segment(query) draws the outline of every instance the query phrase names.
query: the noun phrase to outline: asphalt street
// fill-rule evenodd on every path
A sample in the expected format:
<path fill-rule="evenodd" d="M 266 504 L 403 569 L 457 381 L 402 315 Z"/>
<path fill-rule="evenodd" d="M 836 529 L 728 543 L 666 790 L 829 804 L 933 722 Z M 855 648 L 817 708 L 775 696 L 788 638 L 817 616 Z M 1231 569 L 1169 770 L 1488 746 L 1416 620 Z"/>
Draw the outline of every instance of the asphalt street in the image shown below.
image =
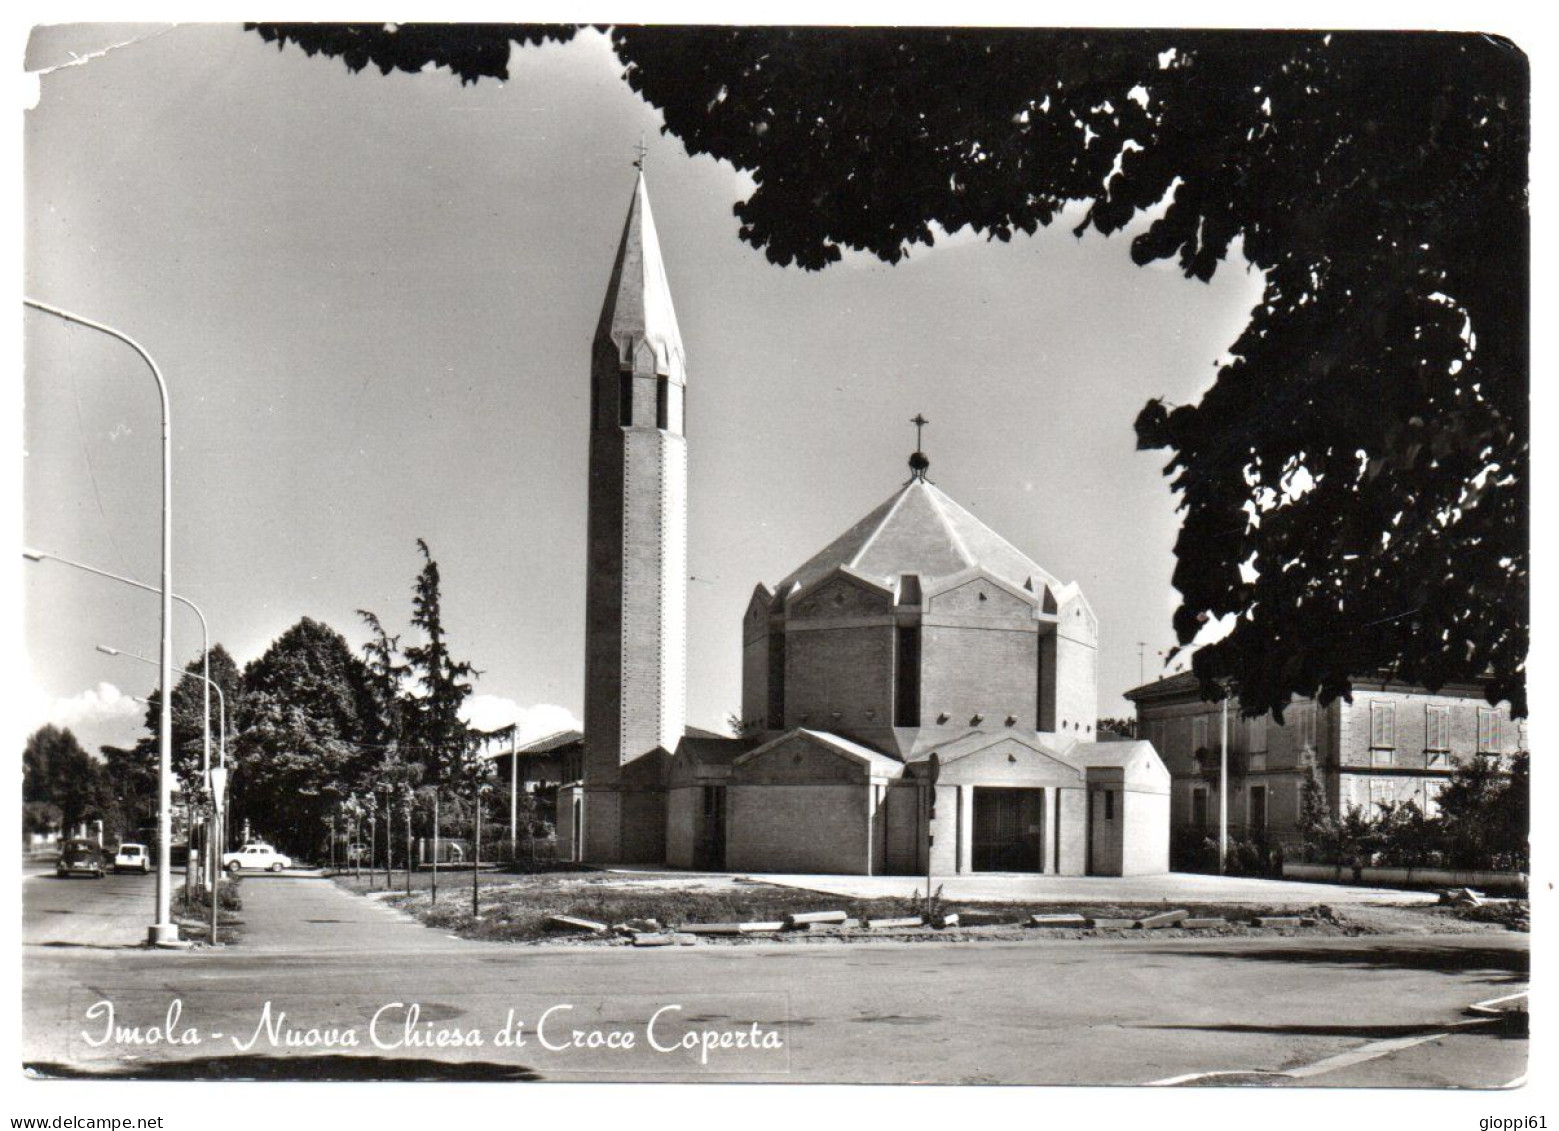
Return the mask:
<path fill-rule="evenodd" d="M 485 944 L 453 938 L 318 878 L 256 876 L 245 879 L 242 941 L 214 951 L 157 952 L 138 947 L 151 911 L 151 879 L 63 880 L 35 873 L 24 880 L 24 1058 L 43 1072 L 174 1077 L 456 1078 L 1104 1084 L 1226 1080 L 1328 1086 L 1500 1087 L 1526 1073 L 1524 1032 L 1471 1015 L 1468 1006 L 1525 989 L 1529 938 L 1515 933 L 1412 937 L 1062 940 L 1006 943 L 699 946 L 655 949 Z"/>

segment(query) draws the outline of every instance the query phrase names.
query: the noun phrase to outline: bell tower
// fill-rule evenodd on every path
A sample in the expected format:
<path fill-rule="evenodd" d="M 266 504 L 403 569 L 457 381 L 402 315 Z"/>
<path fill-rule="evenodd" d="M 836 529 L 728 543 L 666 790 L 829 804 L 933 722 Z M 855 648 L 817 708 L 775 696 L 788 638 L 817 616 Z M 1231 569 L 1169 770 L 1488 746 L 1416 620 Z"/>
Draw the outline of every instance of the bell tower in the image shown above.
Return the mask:
<path fill-rule="evenodd" d="M 636 773 L 632 763 L 657 750 L 672 753 L 685 730 L 687 479 L 684 353 L 641 168 L 635 186 L 592 347 L 589 449 L 588 552 L 584 739 L 583 858 L 592 862 L 658 862 L 663 859 L 664 800 L 657 787 L 646 796 L 644 766 Z"/>

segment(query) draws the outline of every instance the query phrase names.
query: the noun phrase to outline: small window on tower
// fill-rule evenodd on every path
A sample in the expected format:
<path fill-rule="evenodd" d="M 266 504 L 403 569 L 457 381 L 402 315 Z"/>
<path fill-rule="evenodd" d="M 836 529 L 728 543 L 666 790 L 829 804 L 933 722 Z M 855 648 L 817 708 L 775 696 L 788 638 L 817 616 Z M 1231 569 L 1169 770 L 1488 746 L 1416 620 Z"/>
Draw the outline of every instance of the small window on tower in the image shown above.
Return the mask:
<path fill-rule="evenodd" d="M 666 430 L 669 426 L 669 379 L 664 376 L 658 376 L 656 388 L 656 427 L 661 430 Z"/>
<path fill-rule="evenodd" d="M 619 424 L 624 427 L 630 427 L 633 423 L 633 390 L 634 380 L 631 372 L 620 373 L 619 390 Z"/>

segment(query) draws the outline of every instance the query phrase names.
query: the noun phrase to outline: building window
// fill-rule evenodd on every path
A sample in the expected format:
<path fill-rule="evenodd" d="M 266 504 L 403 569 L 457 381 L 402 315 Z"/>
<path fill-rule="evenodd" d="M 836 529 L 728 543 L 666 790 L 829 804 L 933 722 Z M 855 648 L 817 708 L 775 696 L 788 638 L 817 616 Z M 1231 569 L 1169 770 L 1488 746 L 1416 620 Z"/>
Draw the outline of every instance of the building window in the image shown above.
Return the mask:
<path fill-rule="evenodd" d="M 895 720 L 894 725 L 900 727 L 919 727 L 920 720 L 920 630 L 918 625 L 903 625 L 898 627 L 896 637 Z"/>
<path fill-rule="evenodd" d="M 1204 715 L 1198 715 L 1192 718 L 1192 747 L 1193 753 L 1202 751 L 1208 747 L 1208 717 Z"/>
<path fill-rule="evenodd" d="M 633 423 L 633 395 L 634 379 L 631 372 L 620 373 L 619 386 L 619 425 L 623 427 L 631 427 Z"/>
<path fill-rule="evenodd" d="M 656 427 L 663 431 L 669 429 L 669 379 L 664 376 L 658 376 L 656 380 Z"/>
<path fill-rule="evenodd" d="M 1192 794 L 1192 826 L 1198 829 L 1206 829 L 1208 822 L 1208 792 L 1204 789 L 1195 789 Z"/>
<path fill-rule="evenodd" d="M 1395 703 L 1373 700 L 1370 704 L 1370 748 L 1377 750 L 1391 750 L 1395 748 Z"/>
<path fill-rule="evenodd" d="M 1263 715 L 1247 720 L 1247 749 L 1249 753 L 1264 753 L 1267 749 L 1267 717 Z"/>
<path fill-rule="evenodd" d="M 1439 812 L 1439 796 L 1446 783 L 1438 780 L 1428 780 L 1423 783 L 1422 789 L 1424 801 L 1423 808 L 1424 815 L 1428 817 L 1436 817 Z"/>
<path fill-rule="evenodd" d="M 1114 790 L 1104 790 L 1103 794 L 1104 820 L 1109 821 L 1113 821 L 1115 812 L 1114 795 Z"/>
<path fill-rule="evenodd" d="M 1478 744 L 1477 748 L 1479 753 L 1498 753 L 1501 749 L 1501 722 L 1498 710 L 1491 708 L 1479 708 L 1478 717 Z"/>
<path fill-rule="evenodd" d="M 1450 707 L 1446 705 L 1426 705 L 1426 750 L 1430 752 L 1445 752 L 1450 750 Z"/>
<path fill-rule="evenodd" d="M 1255 786 L 1250 788 L 1249 799 L 1249 810 L 1251 827 L 1258 830 L 1264 830 L 1267 825 L 1267 789 L 1263 786 Z"/>

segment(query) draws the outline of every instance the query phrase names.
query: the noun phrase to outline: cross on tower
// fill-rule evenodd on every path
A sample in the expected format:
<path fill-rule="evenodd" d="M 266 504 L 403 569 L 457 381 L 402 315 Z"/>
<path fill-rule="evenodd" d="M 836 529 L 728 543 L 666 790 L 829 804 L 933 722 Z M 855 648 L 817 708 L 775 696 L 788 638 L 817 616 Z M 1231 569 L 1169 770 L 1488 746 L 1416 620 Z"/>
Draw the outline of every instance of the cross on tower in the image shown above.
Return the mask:
<path fill-rule="evenodd" d="M 634 148 L 637 156 L 633 162 L 633 166 L 641 171 L 645 168 L 645 163 L 648 151 L 643 134 L 641 132 L 641 138 Z"/>
<path fill-rule="evenodd" d="M 912 479 L 925 480 L 927 471 L 929 467 L 929 460 L 921 450 L 921 436 L 923 427 L 931 422 L 918 413 L 910 422 L 915 425 L 917 430 L 916 449 L 908 461 L 912 474 Z"/>

